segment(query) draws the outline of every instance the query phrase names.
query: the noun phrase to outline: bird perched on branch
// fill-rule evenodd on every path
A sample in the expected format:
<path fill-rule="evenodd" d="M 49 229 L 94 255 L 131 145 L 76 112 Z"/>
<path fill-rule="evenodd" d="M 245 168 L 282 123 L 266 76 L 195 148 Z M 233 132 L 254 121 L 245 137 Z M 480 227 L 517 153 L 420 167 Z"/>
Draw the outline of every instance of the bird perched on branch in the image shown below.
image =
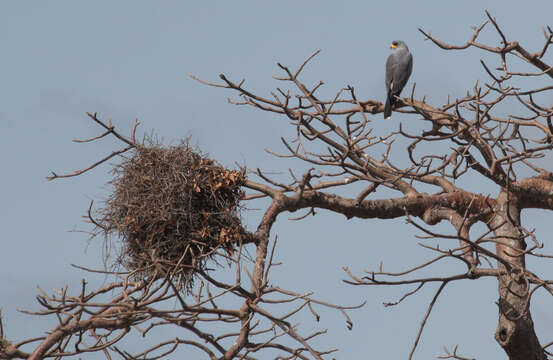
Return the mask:
<path fill-rule="evenodd" d="M 385 81 L 387 93 L 387 97 L 384 112 L 384 118 L 386 119 L 391 118 L 392 108 L 396 102 L 396 96 L 399 96 L 402 90 L 406 84 L 412 72 L 412 56 L 406 44 L 402 41 L 393 41 L 390 47 L 395 51 L 388 57 L 386 64 L 386 72 Z"/>

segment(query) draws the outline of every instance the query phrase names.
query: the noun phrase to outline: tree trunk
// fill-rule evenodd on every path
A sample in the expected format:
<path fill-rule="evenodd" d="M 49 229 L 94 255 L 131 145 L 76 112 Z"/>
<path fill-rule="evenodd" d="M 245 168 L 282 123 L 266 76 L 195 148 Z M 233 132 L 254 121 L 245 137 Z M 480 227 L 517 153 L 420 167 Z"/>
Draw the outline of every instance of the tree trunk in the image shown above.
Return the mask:
<path fill-rule="evenodd" d="M 498 263 L 499 270 L 505 274 L 499 277 L 498 285 L 499 289 L 499 321 L 495 336 L 496 341 L 500 344 L 507 354 L 510 360 L 546 360 L 546 356 L 535 333 L 528 302 L 529 286 L 521 272 L 525 267 L 525 260 L 524 255 L 519 255 L 526 247 L 520 227 L 520 209 L 517 204 L 517 200 L 513 195 L 503 192 L 498 196 L 497 208 L 490 224 L 491 228 L 495 229 L 494 233 L 497 237 L 497 255 L 513 265 L 509 268 L 504 264 Z"/>

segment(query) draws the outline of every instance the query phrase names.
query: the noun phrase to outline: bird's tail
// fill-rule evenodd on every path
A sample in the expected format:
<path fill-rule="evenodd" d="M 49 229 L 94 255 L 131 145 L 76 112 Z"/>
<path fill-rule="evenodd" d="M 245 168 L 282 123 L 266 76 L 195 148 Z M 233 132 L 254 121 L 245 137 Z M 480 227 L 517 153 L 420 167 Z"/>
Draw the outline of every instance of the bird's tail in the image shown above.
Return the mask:
<path fill-rule="evenodd" d="M 385 105 L 384 112 L 384 117 L 385 119 L 389 119 L 391 116 L 392 110 L 392 106 L 393 106 L 395 102 L 395 98 L 392 93 L 388 93 L 388 94 Z"/>

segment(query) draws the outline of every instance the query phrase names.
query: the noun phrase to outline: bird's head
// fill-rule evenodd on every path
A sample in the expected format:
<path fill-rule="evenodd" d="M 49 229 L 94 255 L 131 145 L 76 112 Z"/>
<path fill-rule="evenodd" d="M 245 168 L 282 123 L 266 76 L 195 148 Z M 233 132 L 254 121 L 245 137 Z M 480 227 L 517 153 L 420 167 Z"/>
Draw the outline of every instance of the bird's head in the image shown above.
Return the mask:
<path fill-rule="evenodd" d="M 407 46 L 403 41 L 399 40 L 396 40 L 391 43 L 390 48 L 395 50 L 398 49 L 406 49 L 408 50 Z"/>

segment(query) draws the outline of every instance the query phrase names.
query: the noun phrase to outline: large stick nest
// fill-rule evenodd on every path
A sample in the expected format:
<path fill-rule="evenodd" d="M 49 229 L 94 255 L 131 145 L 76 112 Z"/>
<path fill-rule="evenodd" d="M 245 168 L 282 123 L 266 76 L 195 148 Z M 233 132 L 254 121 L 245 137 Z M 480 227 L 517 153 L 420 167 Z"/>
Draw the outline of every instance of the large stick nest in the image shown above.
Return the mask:
<path fill-rule="evenodd" d="M 219 254 L 229 254 L 243 241 L 251 240 L 251 236 L 242 228 L 239 216 L 239 200 L 245 195 L 241 189 L 246 180 L 244 172 L 225 169 L 213 160 L 192 149 L 187 142 L 177 146 L 165 147 L 155 144 L 141 145 L 136 148 L 133 155 L 114 168 L 113 193 L 109 196 L 104 209 L 100 210 L 100 219 L 97 223 L 107 235 L 117 234 L 122 241 L 122 248 L 117 262 L 144 278 L 177 277 L 181 285 L 188 289 L 195 272 L 206 269 L 206 260 L 215 258 Z"/>

